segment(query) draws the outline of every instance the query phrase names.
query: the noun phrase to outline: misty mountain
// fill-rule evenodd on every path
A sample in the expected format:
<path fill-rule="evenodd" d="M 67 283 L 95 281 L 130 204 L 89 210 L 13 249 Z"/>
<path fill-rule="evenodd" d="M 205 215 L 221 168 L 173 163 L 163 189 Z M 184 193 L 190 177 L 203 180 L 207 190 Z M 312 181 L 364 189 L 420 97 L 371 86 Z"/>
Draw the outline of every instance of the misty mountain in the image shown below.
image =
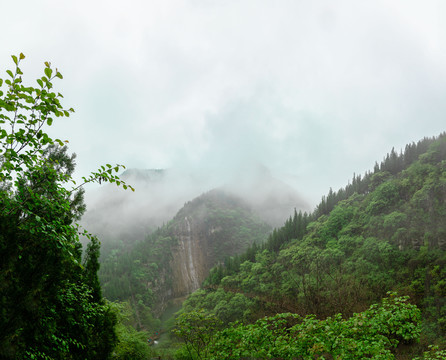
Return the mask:
<path fill-rule="evenodd" d="M 130 184 L 137 190 L 133 193 L 120 191 L 115 186 L 108 184 L 86 194 L 87 211 L 82 220 L 82 225 L 92 233 L 98 235 L 102 244 L 102 255 L 107 254 L 110 249 L 140 241 L 159 227 L 171 220 L 183 205 L 201 194 L 215 188 L 219 188 L 245 202 L 264 221 L 273 227 L 282 225 L 285 220 L 294 209 L 303 210 L 308 210 L 309 205 L 295 189 L 278 179 L 263 165 L 247 166 L 238 174 L 226 174 L 225 178 L 211 180 L 211 176 L 207 175 L 173 169 L 128 169 L 121 176 L 123 180 Z"/>
<path fill-rule="evenodd" d="M 309 205 L 297 191 L 283 181 L 273 176 L 269 169 L 262 165 L 258 164 L 249 168 L 246 172 L 234 175 L 230 181 L 222 187 L 224 190 L 243 199 L 264 221 L 274 227 L 278 227 L 282 226 L 284 222 L 295 209 L 305 211 L 309 210 Z"/>
<path fill-rule="evenodd" d="M 198 289 L 209 273 L 210 268 L 223 261 L 226 257 L 241 253 L 254 243 L 260 244 L 264 242 L 271 230 L 270 226 L 263 222 L 243 200 L 220 189 L 214 189 L 186 203 L 170 221 L 130 249 L 113 250 L 102 262 L 99 274 L 105 296 L 110 300 L 131 301 L 133 306 L 137 306 L 136 302 L 140 301 L 138 306 L 143 307 L 145 311 L 152 311 L 158 314 L 166 306 L 168 301 L 183 297 Z"/>

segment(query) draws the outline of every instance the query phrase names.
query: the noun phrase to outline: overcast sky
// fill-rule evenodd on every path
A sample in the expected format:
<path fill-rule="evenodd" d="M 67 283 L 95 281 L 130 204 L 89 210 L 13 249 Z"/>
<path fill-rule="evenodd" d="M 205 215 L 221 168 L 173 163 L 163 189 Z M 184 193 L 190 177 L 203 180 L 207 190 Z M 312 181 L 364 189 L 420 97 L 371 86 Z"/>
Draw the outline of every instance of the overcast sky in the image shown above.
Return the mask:
<path fill-rule="evenodd" d="M 17 0 L 3 1 L 0 7 L 0 77 L 5 77 L 5 68 L 12 68 L 11 54 L 25 53 L 26 58 L 22 66 L 25 81 L 33 83 L 43 70 L 43 61 L 49 61 L 63 73 L 64 79 L 56 83 L 56 89 L 65 95 L 65 106 L 75 108 L 76 113 L 68 119 L 60 119 L 51 131 L 58 137 L 70 140 L 70 150 L 78 154 L 77 175 L 84 175 L 104 163 L 122 163 L 131 168 L 184 168 L 222 176 L 252 163 L 261 163 L 294 187 L 314 206 L 331 186 L 335 190 L 346 184 L 353 174 L 370 170 L 393 146 L 398 150 L 408 143 L 446 130 L 446 1 L 374 0 L 309 1 L 289 0 L 169 0 L 86 1 Z"/>

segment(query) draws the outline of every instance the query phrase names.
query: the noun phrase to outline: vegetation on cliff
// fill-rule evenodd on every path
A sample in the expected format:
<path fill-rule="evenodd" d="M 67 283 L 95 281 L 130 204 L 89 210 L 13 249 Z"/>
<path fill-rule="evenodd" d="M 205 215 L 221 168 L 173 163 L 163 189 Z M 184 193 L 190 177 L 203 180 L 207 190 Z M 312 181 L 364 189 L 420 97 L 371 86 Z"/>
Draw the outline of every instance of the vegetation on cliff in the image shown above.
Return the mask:
<path fill-rule="evenodd" d="M 158 329 L 160 323 L 154 318 L 160 314 L 170 300 L 176 296 L 172 291 L 175 286 L 174 282 L 179 280 L 173 278 L 173 272 L 175 267 L 182 269 L 183 264 L 176 262 L 174 256 L 176 251 L 186 251 L 179 249 L 180 239 L 184 231 L 184 219 L 187 218 L 191 225 L 192 241 L 198 241 L 195 246 L 202 246 L 199 250 L 206 253 L 205 258 L 198 258 L 194 266 L 204 269 L 201 281 L 213 265 L 223 261 L 225 257 L 232 256 L 244 251 L 251 244 L 264 242 L 271 231 L 270 227 L 257 218 L 247 206 L 239 199 L 220 190 L 212 190 L 187 203 L 177 214 L 174 219 L 157 230 L 132 248 L 113 251 L 103 262 L 99 274 L 105 297 L 113 301 L 128 301 L 133 307 L 135 312 L 134 327 L 154 331 Z"/>

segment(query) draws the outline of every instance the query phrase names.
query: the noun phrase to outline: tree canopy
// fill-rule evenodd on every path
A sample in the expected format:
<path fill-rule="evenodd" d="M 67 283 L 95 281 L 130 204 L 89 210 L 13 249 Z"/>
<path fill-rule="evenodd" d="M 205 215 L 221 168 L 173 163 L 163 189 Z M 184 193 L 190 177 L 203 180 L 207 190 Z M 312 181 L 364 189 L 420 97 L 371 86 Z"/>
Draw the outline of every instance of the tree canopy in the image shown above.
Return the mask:
<path fill-rule="evenodd" d="M 46 61 L 43 76 L 37 79 L 37 87 L 24 84 L 20 64 L 25 58 L 24 54 L 12 57 L 15 66 L 13 70 L 6 70 L 8 77 L 0 80 L 0 256 L 0 351 L 2 359 L 107 359 L 116 341 L 114 327 L 116 320 L 114 314 L 102 298 L 97 278 L 99 246 L 98 240 L 79 227 L 76 223 L 85 210 L 82 185 L 74 182 L 72 175 L 75 165 L 75 155 L 68 154 L 66 145 L 68 141 L 53 139 L 45 131 L 57 118 L 70 116 L 75 110 L 65 108 L 61 103 L 63 96 L 53 88 L 53 81 L 64 77 Z M 87 177 L 83 177 L 83 182 L 106 181 L 127 187 L 116 174 L 123 166 L 107 164 Z M 78 237 L 82 234 L 86 235 L 91 241 L 82 261 L 82 248 Z"/>

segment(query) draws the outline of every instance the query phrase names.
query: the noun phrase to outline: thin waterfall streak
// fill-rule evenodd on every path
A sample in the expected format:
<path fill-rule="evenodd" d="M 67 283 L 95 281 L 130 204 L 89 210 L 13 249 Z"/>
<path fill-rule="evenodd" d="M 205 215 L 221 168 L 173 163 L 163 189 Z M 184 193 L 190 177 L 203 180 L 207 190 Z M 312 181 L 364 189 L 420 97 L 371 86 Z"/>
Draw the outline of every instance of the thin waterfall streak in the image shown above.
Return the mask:
<path fill-rule="evenodd" d="M 191 226 L 188 218 L 186 217 L 185 216 L 185 220 L 187 228 L 187 258 L 188 260 L 187 265 L 189 271 L 188 272 L 189 277 L 190 281 L 191 290 L 193 291 L 199 288 L 198 278 L 196 272 L 194 264 L 193 251 L 192 237 L 191 230 Z"/>

